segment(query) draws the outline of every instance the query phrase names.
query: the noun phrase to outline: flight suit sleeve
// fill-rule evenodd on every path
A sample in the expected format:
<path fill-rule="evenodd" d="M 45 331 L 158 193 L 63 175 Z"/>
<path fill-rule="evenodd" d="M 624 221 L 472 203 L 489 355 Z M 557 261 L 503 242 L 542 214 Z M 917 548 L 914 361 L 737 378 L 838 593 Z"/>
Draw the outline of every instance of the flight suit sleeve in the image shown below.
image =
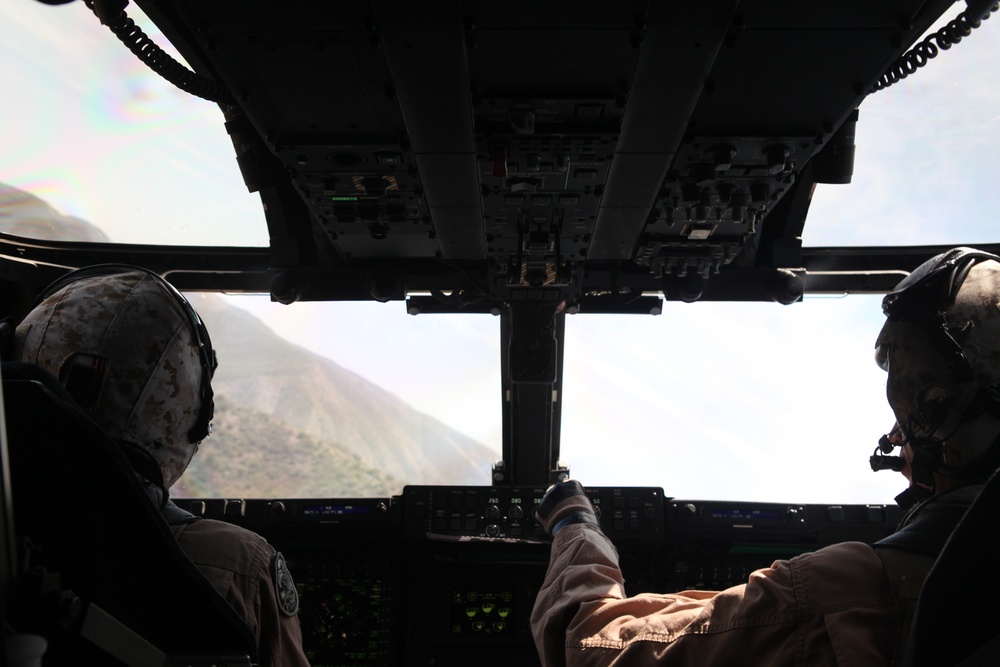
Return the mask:
<path fill-rule="evenodd" d="M 549 567 L 532 612 L 531 628 L 544 667 L 606 667 L 611 665 L 688 667 L 739 664 L 883 666 L 890 663 L 899 613 L 877 554 L 865 543 L 844 543 L 788 560 L 781 560 L 750 575 L 747 583 L 718 592 L 686 591 L 674 594 L 642 594 L 627 598 L 616 550 L 610 540 L 594 527 L 582 524 L 566 526 L 554 539 Z"/>
<path fill-rule="evenodd" d="M 298 616 L 299 605 L 297 592 L 286 562 L 281 553 L 275 552 L 271 559 L 267 572 L 262 572 L 259 582 L 260 593 L 258 618 L 260 623 L 259 648 L 262 665 L 270 664 L 276 667 L 308 667 L 309 662 L 304 653 L 302 634 Z"/>
<path fill-rule="evenodd" d="M 537 596 L 531 617 L 532 632 L 542 663 L 546 667 L 567 665 L 565 650 L 569 628 L 583 604 L 603 600 L 625 599 L 624 582 L 618 564 L 618 553 L 611 541 L 597 529 L 583 524 L 577 524 L 564 527 L 553 540 L 551 557 L 544 583 Z"/>

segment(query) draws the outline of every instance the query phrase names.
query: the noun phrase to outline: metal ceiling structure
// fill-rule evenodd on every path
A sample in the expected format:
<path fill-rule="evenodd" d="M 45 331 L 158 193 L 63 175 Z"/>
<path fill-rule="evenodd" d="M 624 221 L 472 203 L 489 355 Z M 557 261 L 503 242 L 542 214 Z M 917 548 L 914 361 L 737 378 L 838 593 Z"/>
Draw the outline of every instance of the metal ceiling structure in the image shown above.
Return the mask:
<path fill-rule="evenodd" d="M 4 296 L 12 310 L 27 307 L 36 291 L 70 267 L 106 262 L 136 263 L 164 273 L 181 289 L 269 292 L 275 300 L 406 300 L 409 312 L 492 312 L 502 316 L 505 429 L 504 460 L 496 482 L 540 483 L 557 468 L 562 314 L 595 312 L 658 313 L 664 300 L 797 301 L 806 292 L 884 292 L 941 247 L 803 248 L 801 239 L 814 184 L 851 182 L 857 109 L 865 97 L 926 61 L 929 47 L 911 48 L 953 3 L 949 0 L 840 0 L 817 3 L 759 0 L 571 2 L 371 2 L 142 0 L 137 2 L 191 65 L 193 73 L 174 63 L 134 27 L 117 2 L 87 2 L 153 68 L 185 90 L 220 103 L 245 183 L 263 201 L 270 239 L 269 249 L 205 248 L 42 242 L 0 236 Z M 968 33 L 992 8 L 979 2 L 951 29 Z"/>

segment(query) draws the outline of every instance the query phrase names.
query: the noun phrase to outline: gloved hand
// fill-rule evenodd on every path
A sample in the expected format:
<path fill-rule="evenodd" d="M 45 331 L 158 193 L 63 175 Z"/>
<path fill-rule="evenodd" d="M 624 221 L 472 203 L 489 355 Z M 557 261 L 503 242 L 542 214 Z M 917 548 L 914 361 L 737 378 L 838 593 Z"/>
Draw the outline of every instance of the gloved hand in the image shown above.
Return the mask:
<path fill-rule="evenodd" d="M 545 531 L 554 537 L 562 527 L 574 523 L 587 523 L 599 528 L 598 521 L 591 502 L 585 494 L 582 485 L 574 480 L 567 480 L 553 485 L 549 487 L 535 511 L 534 515 Z"/>

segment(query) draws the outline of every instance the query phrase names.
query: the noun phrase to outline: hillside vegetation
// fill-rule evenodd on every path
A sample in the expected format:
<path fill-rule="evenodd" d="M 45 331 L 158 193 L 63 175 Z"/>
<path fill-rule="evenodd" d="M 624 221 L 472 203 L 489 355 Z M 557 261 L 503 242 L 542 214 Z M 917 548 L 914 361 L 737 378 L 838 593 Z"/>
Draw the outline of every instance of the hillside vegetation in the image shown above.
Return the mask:
<path fill-rule="evenodd" d="M 236 404 L 224 396 L 217 396 L 213 435 L 205 440 L 181 481 L 171 492 L 176 496 L 222 497 L 356 497 L 387 496 L 400 493 L 404 482 L 369 466 L 338 443 L 322 442 L 258 410 Z"/>
<path fill-rule="evenodd" d="M 266 497 L 293 496 L 383 496 L 401 492 L 403 484 L 489 484 L 489 465 L 498 457 L 495 452 L 437 420 L 412 408 L 398 397 L 332 361 L 282 339 L 251 314 L 230 305 L 216 295 L 194 294 L 188 296 L 208 327 L 220 361 L 213 383 L 217 406 L 213 433 L 205 442 L 175 494 L 206 496 L 232 495 Z"/>

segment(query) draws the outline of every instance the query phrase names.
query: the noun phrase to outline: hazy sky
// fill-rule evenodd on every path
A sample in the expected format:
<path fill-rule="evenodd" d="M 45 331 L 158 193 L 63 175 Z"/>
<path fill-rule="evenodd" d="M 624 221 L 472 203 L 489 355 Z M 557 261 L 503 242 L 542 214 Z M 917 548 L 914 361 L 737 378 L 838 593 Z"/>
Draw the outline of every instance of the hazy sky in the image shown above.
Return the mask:
<path fill-rule="evenodd" d="M 891 473 L 871 474 L 866 459 L 893 419 L 884 399 L 884 375 L 872 362 L 873 342 L 882 322 L 878 297 L 812 298 L 791 306 L 771 304 L 668 303 L 662 316 L 577 316 L 568 318 L 561 454 L 577 478 L 592 485 L 656 485 L 673 496 L 800 502 L 890 502 L 903 481 Z M 92 221 L 118 242 L 266 245 L 267 235 L 258 198 L 245 191 L 217 106 L 185 95 L 155 77 L 106 31 L 80 2 L 54 8 L 29 0 L 8 0 L 0 5 L 0 116 L 0 182 L 36 193 L 63 214 Z M 869 98 L 861 107 L 853 184 L 818 188 L 805 229 L 805 245 L 919 244 L 997 241 L 993 218 L 1000 207 L 996 154 L 1000 154 L 1000 89 L 992 83 L 1000 54 L 1000 19 L 995 19 L 915 76 Z M 500 451 L 499 319 L 488 316 L 407 316 L 403 304 L 270 304 L 263 298 L 233 297 L 284 336 L 363 374 L 426 412 Z"/>

